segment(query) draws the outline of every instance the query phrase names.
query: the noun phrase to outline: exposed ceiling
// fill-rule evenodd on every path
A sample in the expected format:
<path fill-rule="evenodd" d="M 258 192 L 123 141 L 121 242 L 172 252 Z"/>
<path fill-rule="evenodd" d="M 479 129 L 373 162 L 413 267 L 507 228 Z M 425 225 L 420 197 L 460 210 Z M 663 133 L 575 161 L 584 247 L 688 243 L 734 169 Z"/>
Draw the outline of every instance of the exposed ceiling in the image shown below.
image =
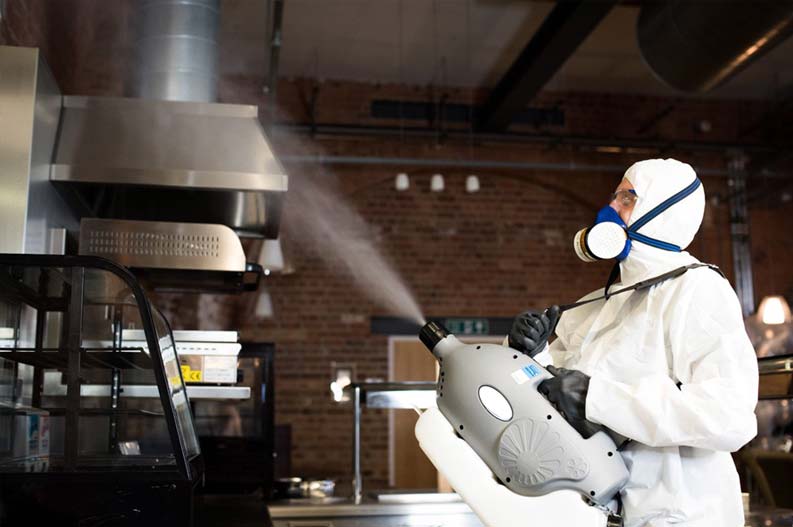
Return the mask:
<path fill-rule="evenodd" d="M 303 77 L 370 82 L 492 87 L 503 74 L 552 8 L 554 2 L 522 0 L 285 0 L 279 74 L 283 77 Z M 545 88 L 553 90 L 682 95 L 661 83 L 643 62 L 637 45 L 635 29 L 639 8 L 634 5 L 620 5 L 611 12 L 556 74 Z M 221 68 L 227 73 L 249 73 L 267 69 L 265 0 L 224 0 L 222 46 L 224 51 Z M 709 93 L 706 97 L 772 99 L 793 84 L 793 38 L 766 55 L 726 84 Z"/>

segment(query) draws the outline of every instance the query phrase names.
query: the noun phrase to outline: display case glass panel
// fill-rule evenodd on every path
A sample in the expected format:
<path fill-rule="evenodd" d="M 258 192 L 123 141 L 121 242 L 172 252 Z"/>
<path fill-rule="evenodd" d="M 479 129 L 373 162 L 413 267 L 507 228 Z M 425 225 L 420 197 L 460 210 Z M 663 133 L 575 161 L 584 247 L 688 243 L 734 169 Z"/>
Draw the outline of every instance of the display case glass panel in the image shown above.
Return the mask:
<path fill-rule="evenodd" d="M 175 467 L 190 478 L 190 459 L 200 454 L 190 408 L 169 324 L 148 302 L 139 286 L 125 269 L 100 259 L 85 257 L 41 257 L 0 255 L 0 472 L 47 472 L 92 470 L 155 470 L 159 467 Z M 123 342 L 123 329 L 142 329 L 147 342 Z"/>

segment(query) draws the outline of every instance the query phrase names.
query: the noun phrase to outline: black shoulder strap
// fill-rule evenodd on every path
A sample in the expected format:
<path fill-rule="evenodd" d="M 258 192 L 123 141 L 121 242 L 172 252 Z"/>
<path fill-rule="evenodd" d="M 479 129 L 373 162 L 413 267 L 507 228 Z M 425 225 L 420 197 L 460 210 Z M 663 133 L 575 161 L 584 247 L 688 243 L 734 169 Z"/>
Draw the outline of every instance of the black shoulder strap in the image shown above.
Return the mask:
<path fill-rule="evenodd" d="M 636 283 L 609 294 L 608 290 L 615 281 L 619 273 L 619 268 L 618 264 L 613 268 L 608 280 L 604 295 L 591 299 L 561 306 L 560 307 L 560 312 L 566 311 L 587 304 L 604 299 L 608 300 L 612 296 L 630 291 L 647 289 L 661 282 L 679 277 L 689 270 L 701 267 L 707 267 L 718 273 L 724 278 L 726 278 L 723 272 L 715 265 L 706 263 L 696 263 L 674 269 L 668 272 Z"/>

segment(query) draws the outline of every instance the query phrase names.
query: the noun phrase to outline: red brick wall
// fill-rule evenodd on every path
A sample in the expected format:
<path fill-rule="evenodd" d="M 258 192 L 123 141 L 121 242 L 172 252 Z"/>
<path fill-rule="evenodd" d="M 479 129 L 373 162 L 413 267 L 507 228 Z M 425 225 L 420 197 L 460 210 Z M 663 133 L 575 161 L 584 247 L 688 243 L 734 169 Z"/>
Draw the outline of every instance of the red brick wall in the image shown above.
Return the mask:
<path fill-rule="evenodd" d="M 357 287 L 338 257 L 327 257 L 327 247 L 304 240 L 299 215 L 314 212 L 299 196 L 309 184 L 335 190 L 370 228 L 371 238 L 413 291 L 426 315 L 511 316 L 526 308 L 570 301 L 603 284 L 610 264 L 581 264 L 569 247 L 573 232 L 587 224 L 620 177 L 620 171 L 477 170 L 483 190 L 469 195 L 463 189 L 466 170 L 443 170 L 447 190 L 436 194 L 428 191 L 431 170 L 384 166 L 290 166 L 291 190 L 284 214 L 283 244 L 292 273 L 267 277 L 263 282 L 273 299 L 275 317 L 266 321 L 253 316 L 256 295 L 231 296 L 159 295 L 156 301 L 166 310 L 175 328 L 240 329 L 245 338 L 272 341 L 276 343 L 276 421 L 293 426 L 293 471 L 304 475 L 350 478 L 351 414 L 349 406 L 332 404 L 328 388 L 332 361 L 355 363 L 357 379 L 388 377 L 387 337 L 370 334 L 369 317 L 391 314 Z M 542 93 L 533 104 L 546 107 L 557 105 L 565 111 L 566 126 L 535 131 L 577 136 L 658 139 L 670 142 L 662 156 L 678 157 L 700 168 L 724 169 L 724 153 L 687 152 L 673 145 L 678 141 L 759 141 L 759 137 L 744 134 L 767 108 L 762 103 L 676 100 L 655 97 L 572 93 Z M 4 36 L 11 43 L 41 46 L 65 94 L 122 95 L 131 54 L 129 1 L 119 2 L 116 13 L 104 0 L 9 0 Z M 300 137 L 277 136 L 275 145 L 278 155 L 316 153 L 343 155 L 517 161 L 627 167 L 650 152 L 607 153 L 555 144 L 525 145 L 462 140 L 436 142 L 428 139 Z M 752 210 L 753 252 L 757 295 L 791 289 L 791 204 L 771 209 L 761 206 Z M 369 102 L 375 98 L 426 100 L 429 88 L 326 82 L 320 86 L 316 118 L 319 123 L 402 125 L 370 119 Z M 702 177 L 709 196 L 723 198 L 709 203 L 702 230 L 690 249 L 699 258 L 719 265 L 732 277 L 726 181 L 718 177 Z M 388 478 L 388 423 L 384 412 L 365 410 L 363 472 L 367 487 L 384 485 Z M 307 122 L 311 81 L 297 79 L 279 83 L 278 120 Z M 270 102 L 261 95 L 260 78 L 223 77 L 220 86 L 221 101 L 260 104 L 267 117 Z M 393 189 L 393 175 L 403 169 L 411 174 L 411 190 L 400 194 Z M 447 90 L 451 101 L 481 100 L 483 94 L 452 88 Z M 695 126 L 704 119 L 712 122 L 713 130 L 704 136 Z M 652 128 L 643 126 L 672 105 L 673 109 Z M 256 257 L 257 242 L 248 244 L 251 259 Z"/>

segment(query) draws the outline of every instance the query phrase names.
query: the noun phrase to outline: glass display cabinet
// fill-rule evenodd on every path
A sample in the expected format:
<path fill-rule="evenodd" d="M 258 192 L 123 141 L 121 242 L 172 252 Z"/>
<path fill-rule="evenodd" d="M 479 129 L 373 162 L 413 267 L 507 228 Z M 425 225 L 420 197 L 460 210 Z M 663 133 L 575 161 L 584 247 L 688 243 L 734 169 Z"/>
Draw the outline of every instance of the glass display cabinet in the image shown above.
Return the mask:
<path fill-rule="evenodd" d="M 192 525 L 193 492 L 204 472 L 189 404 L 169 324 L 152 306 L 129 270 L 103 258 L 79 256 L 0 255 L 0 525 L 38 525 L 47 520 L 83 525 L 139 525 L 149 521 L 159 525 Z M 128 346 L 121 338 L 125 329 L 142 329 L 147 347 Z"/>

